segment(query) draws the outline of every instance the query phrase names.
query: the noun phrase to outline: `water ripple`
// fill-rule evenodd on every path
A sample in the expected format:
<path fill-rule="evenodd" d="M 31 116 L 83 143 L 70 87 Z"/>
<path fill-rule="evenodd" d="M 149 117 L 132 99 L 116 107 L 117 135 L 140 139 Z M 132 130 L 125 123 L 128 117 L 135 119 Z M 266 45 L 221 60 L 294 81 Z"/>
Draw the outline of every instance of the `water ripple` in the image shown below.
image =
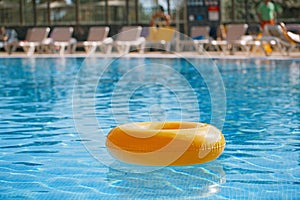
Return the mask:
<path fill-rule="evenodd" d="M 209 59 L 195 59 L 201 68 L 201 74 L 189 63 L 181 59 L 150 59 L 146 58 L 130 59 L 114 59 L 99 81 L 98 73 L 109 59 L 103 58 L 87 58 L 83 64 L 83 58 L 26 58 L 22 59 L 12 58 L 6 59 L 0 58 L 0 199 L 201 199 L 298 199 L 300 195 L 299 191 L 300 167 L 299 163 L 300 137 L 299 103 L 300 83 L 298 73 L 300 69 L 298 60 L 275 61 L 267 59 L 223 60 L 219 59 L 213 60 L 218 66 L 226 91 L 226 117 L 223 130 L 227 143 L 224 153 L 215 161 L 202 165 L 163 168 L 149 173 L 124 172 L 122 167 L 129 169 L 127 164 L 120 164 L 120 170 L 116 170 L 97 161 L 87 151 L 74 127 L 72 104 L 72 95 L 74 83 L 78 81 L 78 88 L 89 88 L 80 98 L 85 101 L 95 101 L 91 108 L 95 110 L 97 119 L 105 134 L 118 123 L 114 116 L 126 116 L 124 108 L 128 108 L 131 121 L 146 121 L 164 116 L 168 120 L 177 120 L 183 118 L 191 120 L 200 120 L 188 118 L 193 114 L 199 112 L 197 106 L 189 106 L 193 101 L 187 94 L 187 89 L 172 75 L 161 70 L 146 75 L 139 71 L 132 75 L 133 80 L 128 80 L 114 97 L 116 101 L 112 102 L 112 95 L 125 73 L 137 66 L 151 66 L 157 64 L 169 66 L 181 74 L 191 86 L 199 104 L 201 121 L 211 123 L 212 112 L 211 94 L 202 76 L 211 71 L 212 63 Z M 132 91 L 128 99 L 124 98 L 131 86 L 143 83 L 150 78 L 159 82 L 157 77 L 164 78 L 164 84 L 144 84 Z M 82 115 L 88 114 L 89 107 L 85 107 L 80 110 Z M 98 81 L 97 87 L 90 88 L 93 81 Z M 177 92 L 185 97 L 178 102 Z M 75 77 L 81 67 L 82 77 Z M 168 82 L 173 88 L 165 87 Z"/>

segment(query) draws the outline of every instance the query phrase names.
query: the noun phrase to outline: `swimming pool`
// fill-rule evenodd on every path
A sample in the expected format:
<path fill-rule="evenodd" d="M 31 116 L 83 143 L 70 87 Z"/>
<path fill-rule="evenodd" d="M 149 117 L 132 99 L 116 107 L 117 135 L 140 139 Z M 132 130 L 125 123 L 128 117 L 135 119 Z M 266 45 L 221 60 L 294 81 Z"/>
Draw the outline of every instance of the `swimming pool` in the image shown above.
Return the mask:
<path fill-rule="evenodd" d="M 297 199 L 300 195 L 300 126 L 300 95 L 300 60 L 236 59 L 188 59 L 121 58 L 115 59 L 93 58 L 0 58 L 0 199 L 145 199 L 197 199 L 201 198 L 214 199 Z M 192 166 L 153 168 L 137 168 L 145 171 L 136 172 L 136 167 L 112 160 L 105 153 L 105 148 L 93 136 L 103 131 L 104 137 L 110 128 L 123 121 L 180 120 L 200 121 L 213 124 L 222 129 L 227 142 L 225 150 L 218 159 L 205 164 Z M 97 123 L 96 133 L 88 129 Z M 95 119 L 85 118 L 94 114 Z"/>

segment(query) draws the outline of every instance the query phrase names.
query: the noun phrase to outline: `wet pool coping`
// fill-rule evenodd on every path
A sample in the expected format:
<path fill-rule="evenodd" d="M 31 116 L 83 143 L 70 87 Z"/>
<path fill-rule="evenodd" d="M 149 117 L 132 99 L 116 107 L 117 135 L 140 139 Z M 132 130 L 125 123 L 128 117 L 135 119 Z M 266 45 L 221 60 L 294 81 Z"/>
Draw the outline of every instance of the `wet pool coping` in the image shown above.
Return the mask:
<path fill-rule="evenodd" d="M 89 55 L 83 52 L 80 52 L 72 54 L 66 54 L 62 55 L 56 54 L 34 54 L 29 56 L 23 52 L 17 52 L 12 54 L 8 54 L 5 52 L 0 52 L 0 58 L 65 58 L 73 57 L 82 58 L 94 57 L 105 58 L 123 57 L 130 58 L 187 58 L 203 58 L 210 59 L 208 58 L 215 59 L 263 59 L 278 60 L 276 59 L 283 60 L 300 60 L 300 50 L 295 52 L 291 52 L 290 55 L 283 55 L 278 52 L 274 52 L 272 55 L 268 56 L 261 54 L 252 54 L 248 55 L 244 53 L 240 52 L 233 55 L 225 54 L 225 55 L 218 52 L 205 52 L 204 54 L 200 54 L 196 52 L 172 52 L 168 53 L 162 52 L 152 52 L 140 53 L 132 52 L 128 54 L 123 54 L 113 53 L 109 54 L 97 53 Z"/>

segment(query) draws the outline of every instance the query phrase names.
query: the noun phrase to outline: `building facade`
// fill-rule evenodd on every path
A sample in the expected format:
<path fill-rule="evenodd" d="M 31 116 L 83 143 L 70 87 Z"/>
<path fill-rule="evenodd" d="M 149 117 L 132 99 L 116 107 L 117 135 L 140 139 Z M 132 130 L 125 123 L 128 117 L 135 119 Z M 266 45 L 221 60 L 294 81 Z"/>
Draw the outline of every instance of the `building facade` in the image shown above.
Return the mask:
<path fill-rule="evenodd" d="M 160 4 L 171 17 L 171 25 L 179 27 L 181 32 L 188 33 L 190 25 L 195 24 L 203 24 L 214 25 L 222 23 L 248 23 L 253 24 L 258 23 L 256 12 L 256 7 L 261 0 L 0 0 L 0 26 L 14 27 L 21 30 L 23 28 L 37 26 L 59 26 L 70 25 L 76 27 L 87 27 L 97 25 L 106 25 L 113 27 L 112 30 L 123 25 L 149 25 L 149 21 L 153 13 L 155 13 Z M 282 8 L 282 12 L 277 14 L 277 20 L 289 23 L 300 23 L 300 0 L 275 0 L 274 3 Z"/>

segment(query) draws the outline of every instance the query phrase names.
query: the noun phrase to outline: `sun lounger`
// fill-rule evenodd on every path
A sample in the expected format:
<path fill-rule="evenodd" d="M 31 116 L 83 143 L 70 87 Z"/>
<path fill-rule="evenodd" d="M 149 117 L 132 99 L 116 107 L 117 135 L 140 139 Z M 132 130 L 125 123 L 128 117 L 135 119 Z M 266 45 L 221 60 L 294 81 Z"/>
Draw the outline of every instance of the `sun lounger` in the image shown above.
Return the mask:
<path fill-rule="evenodd" d="M 38 47 L 40 51 L 50 31 L 50 28 L 48 27 L 34 27 L 36 28 L 32 28 L 27 31 L 26 40 L 24 41 L 19 41 L 16 45 L 23 48 L 24 51 L 27 52 L 27 55 L 32 55 Z"/>
<path fill-rule="evenodd" d="M 68 53 L 72 53 L 75 51 L 77 42 L 75 38 L 72 38 L 73 30 L 75 30 L 71 27 L 55 27 L 51 33 L 50 39 L 49 37 L 46 43 L 49 48 L 50 51 L 54 52 L 59 51 L 59 55 L 63 55 L 66 49 L 70 52 Z"/>
<path fill-rule="evenodd" d="M 253 49 L 260 49 L 267 55 L 271 55 L 274 51 L 278 50 L 282 55 L 289 55 L 289 54 L 293 49 L 299 45 L 300 41 L 300 36 L 297 34 L 295 34 L 288 31 L 283 23 L 279 24 L 281 25 L 266 25 L 265 28 L 263 36 L 259 38 L 254 41 L 248 43 L 250 46 L 251 44 Z M 298 35 L 298 39 L 299 41 L 297 41 L 297 35 Z"/>
<path fill-rule="evenodd" d="M 297 41 L 291 37 L 291 33 L 287 32 L 287 31 L 284 24 L 280 24 L 282 25 L 268 25 L 265 27 L 268 34 L 271 36 L 272 40 L 276 41 L 275 47 L 276 45 L 282 54 L 283 55 L 287 54 L 288 55 L 299 43 L 299 41 Z"/>
<path fill-rule="evenodd" d="M 209 37 L 210 27 L 208 26 L 193 26 L 191 29 L 190 33 L 190 37 L 185 37 L 181 40 L 179 41 L 180 51 L 182 51 L 183 50 L 185 46 L 193 46 L 197 52 L 199 52 L 201 55 L 204 51 L 205 47 L 205 45 L 209 44 L 210 39 L 209 41 L 210 35 Z"/>
<path fill-rule="evenodd" d="M 124 26 L 119 33 L 120 34 L 117 34 L 113 44 L 116 48 L 119 53 L 124 54 L 129 53 L 131 47 L 134 47 L 139 50 L 140 53 L 143 53 L 145 44 L 145 38 L 141 36 L 142 27 L 140 26 Z"/>
<path fill-rule="evenodd" d="M 210 43 L 210 45 L 214 46 L 218 50 L 219 50 L 224 53 L 228 50 L 230 49 L 232 54 L 233 54 L 236 48 L 237 47 L 241 48 L 247 51 L 249 50 L 247 44 L 248 40 L 252 39 L 249 37 L 242 38 L 244 37 L 248 27 L 248 25 L 246 24 L 230 24 L 226 26 L 226 35 L 224 40 L 212 40 Z"/>
<path fill-rule="evenodd" d="M 281 27 L 283 32 L 285 36 L 288 40 L 289 41 L 293 43 L 298 44 L 300 43 L 300 32 L 296 33 L 292 32 L 287 30 L 286 25 L 284 23 L 280 23 L 280 27 Z"/>
<path fill-rule="evenodd" d="M 149 27 L 149 34 L 147 38 L 146 39 L 146 44 L 148 48 L 153 47 L 157 48 L 161 48 L 166 51 L 170 51 L 171 47 L 171 44 L 174 38 L 175 33 L 175 29 L 172 27 L 158 27 L 160 28 L 153 27 Z"/>
<path fill-rule="evenodd" d="M 91 27 L 89 30 L 88 36 L 86 41 L 77 43 L 77 47 L 80 46 L 84 47 L 85 51 L 89 54 L 92 54 L 96 52 L 97 48 L 99 48 L 104 52 L 106 53 L 111 52 L 111 45 L 108 44 L 111 44 L 113 42 L 112 38 L 109 38 L 108 35 L 110 29 L 108 28 L 110 27 Z"/>

